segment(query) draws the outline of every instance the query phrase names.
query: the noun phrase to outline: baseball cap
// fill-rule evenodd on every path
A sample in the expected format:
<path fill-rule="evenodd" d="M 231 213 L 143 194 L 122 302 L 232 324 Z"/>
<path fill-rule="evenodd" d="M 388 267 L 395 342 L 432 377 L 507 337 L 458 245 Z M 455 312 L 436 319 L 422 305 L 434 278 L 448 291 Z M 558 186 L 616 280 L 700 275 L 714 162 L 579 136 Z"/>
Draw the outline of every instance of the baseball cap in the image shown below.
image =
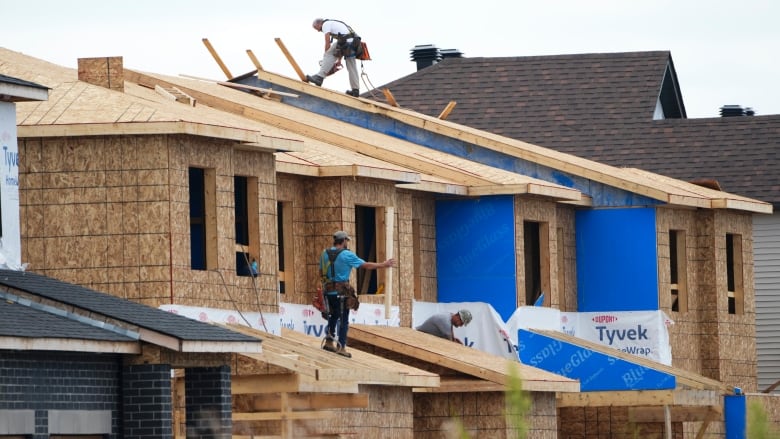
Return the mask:
<path fill-rule="evenodd" d="M 344 231 L 338 231 L 334 233 L 333 238 L 335 240 L 350 240 L 349 235 Z"/>
<path fill-rule="evenodd" d="M 458 311 L 458 313 L 462 321 L 464 326 L 469 324 L 471 322 L 472 318 L 472 314 L 467 310 L 463 309 L 463 310 Z"/>

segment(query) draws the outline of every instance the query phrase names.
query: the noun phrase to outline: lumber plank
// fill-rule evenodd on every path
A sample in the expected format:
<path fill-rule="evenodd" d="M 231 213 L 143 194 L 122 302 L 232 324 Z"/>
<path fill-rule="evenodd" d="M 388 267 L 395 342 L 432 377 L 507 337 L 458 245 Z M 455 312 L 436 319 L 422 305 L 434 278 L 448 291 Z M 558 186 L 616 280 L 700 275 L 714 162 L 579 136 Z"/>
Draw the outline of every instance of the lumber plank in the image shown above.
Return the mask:
<path fill-rule="evenodd" d="M 364 393 L 352 394 L 330 394 L 290 393 L 288 396 L 288 407 L 293 410 L 310 410 L 325 409 L 348 408 L 368 408 L 369 400 L 369 395 Z M 251 398 L 251 410 L 258 411 L 263 411 L 278 410 L 281 406 L 282 399 L 280 394 L 263 394 Z"/>
<path fill-rule="evenodd" d="M 262 71 L 263 69 L 259 61 L 252 51 L 251 49 L 247 49 L 246 52 L 251 61 L 258 71 Z"/>
<path fill-rule="evenodd" d="M 288 50 L 280 38 L 275 38 L 275 41 L 295 71 L 298 75 L 301 81 L 307 82 L 306 80 L 306 76 L 301 69 Z"/>
<path fill-rule="evenodd" d="M 695 406 L 716 406 L 720 404 L 720 394 L 716 391 L 710 391 L 684 389 L 680 390 L 649 390 L 627 391 L 606 391 L 571 393 L 562 393 L 558 395 L 558 407 L 586 407 L 619 406 L 627 407 L 676 405 Z"/>
<path fill-rule="evenodd" d="M 335 416 L 335 412 L 331 411 L 295 411 L 293 412 L 234 412 L 232 416 L 232 421 L 258 421 L 281 420 L 321 419 L 327 419 Z"/>
<path fill-rule="evenodd" d="M 457 104 L 456 101 L 450 101 L 447 105 L 442 111 L 439 115 L 438 118 L 442 120 L 445 120 L 453 110 Z"/>
<path fill-rule="evenodd" d="M 296 374 L 266 374 L 264 375 L 235 375 L 231 377 L 231 394 L 258 394 L 288 392 L 297 392 L 299 387 L 300 379 L 300 375 Z"/>
<path fill-rule="evenodd" d="M 220 68 L 226 76 L 228 80 L 229 79 L 234 78 L 232 74 L 224 63 L 219 56 L 207 38 L 203 38 L 202 41 Z"/>
<path fill-rule="evenodd" d="M 674 407 L 670 407 L 671 422 L 700 422 L 708 420 L 716 420 L 721 417 L 722 411 L 720 406 L 700 406 L 690 407 L 686 406 Z M 628 411 L 630 422 L 640 423 L 647 422 L 663 422 L 665 417 L 663 407 L 645 406 L 639 407 L 630 407 Z"/>

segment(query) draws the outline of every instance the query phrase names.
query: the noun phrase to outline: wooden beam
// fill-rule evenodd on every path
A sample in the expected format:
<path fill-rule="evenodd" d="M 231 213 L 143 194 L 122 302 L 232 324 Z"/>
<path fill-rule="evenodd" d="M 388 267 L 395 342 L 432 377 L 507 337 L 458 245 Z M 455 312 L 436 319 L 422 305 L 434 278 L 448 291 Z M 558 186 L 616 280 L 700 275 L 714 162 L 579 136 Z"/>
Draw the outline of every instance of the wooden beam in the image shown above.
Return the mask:
<path fill-rule="evenodd" d="M 720 394 L 713 390 L 650 390 L 628 391 L 604 391 L 596 392 L 564 393 L 558 394 L 558 407 L 591 407 L 614 406 L 632 407 L 645 406 L 681 405 L 690 406 L 716 406 L 720 404 Z"/>
<path fill-rule="evenodd" d="M 383 234 L 385 242 L 385 256 L 388 258 L 392 258 L 394 254 L 394 233 L 395 212 L 394 207 L 389 206 L 384 208 L 384 213 L 385 213 Z M 393 293 L 393 268 L 385 268 L 385 287 L 384 292 L 385 316 L 386 320 L 391 318 L 391 312 Z"/>
<path fill-rule="evenodd" d="M 718 419 L 722 413 L 721 406 L 671 406 L 670 413 L 671 422 L 699 422 L 707 420 Z M 664 422 L 665 416 L 663 407 L 651 406 L 643 406 L 639 407 L 629 407 L 628 412 L 629 421 L 637 423 L 651 423 Z"/>
<path fill-rule="evenodd" d="M 247 49 L 246 52 L 250 59 L 258 71 L 262 71 L 263 69 L 259 61 L 254 54 L 250 49 Z"/>
<path fill-rule="evenodd" d="M 489 381 L 469 378 L 458 378 L 440 377 L 440 387 L 416 388 L 412 389 L 414 393 L 453 393 L 498 392 L 503 392 L 507 390 L 506 386 Z"/>
<path fill-rule="evenodd" d="M 457 104 L 456 101 L 450 101 L 440 114 L 438 118 L 442 120 L 448 119 L 447 118 Z"/>
<path fill-rule="evenodd" d="M 207 38 L 203 38 L 202 40 L 204 44 L 222 71 L 226 75 L 227 79 L 232 79 L 233 77 L 232 73 L 228 69 L 219 56 L 213 47 L 210 43 Z"/>
<path fill-rule="evenodd" d="M 385 88 L 381 90 L 388 104 L 394 107 L 399 107 L 399 106 L 393 95 L 389 89 Z"/>
<path fill-rule="evenodd" d="M 233 421 L 259 421 L 282 420 L 322 419 L 327 419 L 336 415 L 336 412 L 330 411 L 295 411 L 293 412 L 261 412 L 239 413 L 233 413 L 232 418 Z"/>
<path fill-rule="evenodd" d="M 301 81 L 307 82 L 305 75 L 283 43 L 280 38 L 274 38 L 277 44 L 295 71 L 298 75 Z"/>
<path fill-rule="evenodd" d="M 246 84 L 226 81 L 223 81 L 185 74 L 178 75 L 184 78 L 210 82 L 229 87 L 239 89 L 245 89 L 260 92 L 266 94 L 270 94 L 297 98 L 300 95 L 296 94 L 278 91 L 271 89 L 258 87 Z M 156 88 L 159 85 L 155 85 Z"/>
<path fill-rule="evenodd" d="M 717 414 L 711 413 L 709 415 L 702 423 L 696 435 L 696 439 L 702 439 L 710 423 L 715 421 L 721 418 L 722 412 Z"/>
<path fill-rule="evenodd" d="M 288 403 L 288 407 L 293 410 L 312 410 L 346 408 L 368 408 L 369 400 L 369 395 L 364 393 L 352 394 L 322 394 L 300 393 L 287 393 Z M 252 396 L 248 411 L 265 411 L 276 410 L 280 408 L 282 400 L 281 394 L 264 394 L 262 395 Z"/>
<path fill-rule="evenodd" d="M 231 377 L 231 394 L 261 394 L 285 392 L 297 392 L 300 384 L 300 374 L 266 374 L 264 375 L 235 375 Z"/>
<path fill-rule="evenodd" d="M 274 96 L 282 96 L 298 98 L 300 96 L 297 94 L 284 92 L 272 90 L 273 89 L 262 88 L 244 84 L 222 81 L 217 81 L 217 84 L 233 88 L 240 89 L 246 89 L 260 92 L 263 94 Z"/>

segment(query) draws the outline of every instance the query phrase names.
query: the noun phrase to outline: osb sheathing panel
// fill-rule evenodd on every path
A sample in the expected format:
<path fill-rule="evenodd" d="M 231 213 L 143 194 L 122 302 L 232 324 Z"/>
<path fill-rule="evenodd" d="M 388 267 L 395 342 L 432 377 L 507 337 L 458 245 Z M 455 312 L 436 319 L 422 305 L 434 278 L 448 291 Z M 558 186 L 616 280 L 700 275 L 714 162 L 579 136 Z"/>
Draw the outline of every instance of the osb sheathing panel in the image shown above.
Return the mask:
<path fill-rule="evenodd" d="M 437 292 L 438 290 L 437 282 L 436 259 L 436 233 L 435 198 L 433 195 L 425 193 L 414 193 L 412 206 L 413 212 L 413 218 L 419 222 L 420 235 L 419 239 L 420 257 L 420 262 L 419 266 L 415 266 L 413 270 L 419 270 L 419 274 L 421 281 L 421 300 L 428 302 L 438 302 Z"/>
<path fill-rule="evenodd" d="M 467 393 L 418 393 L 414 395 L 414 423 L 416 439 L 438 439 L 444 437 L 460 437 L 448 435 L 457 431 L 455 421 L 461 423 L 462 427 L 472 438 L 516 438 L 516 432 L 504 415 L 507 411 L 504 392 L 469 392 Z M 557 419 L 554 393 L 533 393 L 529 394 L 531 401 L 530 412 L 526 414 L 525 420 L 528 431 L 528 437 L 543 439 L 557 439 Z"/>
<path fill-rule="evenodd" d="M 319 282 L 318 265 L 319 257 L 324 249 L 332 244 L 332 234 L 338 230 L 344 230 L 352 236 L 351 248 L 356 248 L 355 225 L 355 205 L 383 208 L 388 207 L 396 207 L 394 185 L 390 182 L 359 178 L 320 178 L 305 180 L 303 200 L 305 220 L 309 227 L 304 249 L 306 257 L 306 284 L 307 292 L 294 298 L 307 304 L 311 299 L 311 295 Z M 376 301 L 381 299 L 365 296 L 360 299 L 367 302 Z M 393 235 L 394 247 L 397 250 L 397 236 Z M 353 269 L 352 279 L 353 285 L 356 277 Z M 394 269 L 394 275 L 397 281 L 398 270 Z"/>
<path fill-rule="evenodd" d="M 672 351 L 673 365 L 751 391 L 756 389 L 755 300 L 753 264 L 752 223 L 750 215 L 727 211 L 698 211 L 667 209 L 657 209 L 657 236 L 659 260 L 659 296 L 661 308 L 675 323 L 669 328 Z M 669 230 L 684 230 L 686 234 L 688 308 L 687 312 L 671 312 L 670 289 Z M 726 260 L 726 233 L 741 235 L 742 242 L 742 261 L 744 292 L 744 315 L 728 314 Z"/>
<path fill-rule="evenodd" d="M 293 243 L 284 243 L 292 253 L 294 270 L 294 279 L 285 279 L 285 292 L 281 299 L 283 302 L 294 303 L 311 303 L 311 297 L 318 283 L 317 279 L 309 279 L 308 269 L 297 269 L 308 265 L 307 256 L 305 249 L 309 234 L 309 229 L 305 214 L 305 193 L 307 185 L 304 178 L 290 175 L 277 174 L 277 201 L 292 205 L 292 218 L 286 218 L 286 222 L 292 224 Z"/>
<path fill-rule="evenodd" d="M 600 439 L 604 438 L 615 439 L 656 438 L 666 438 L 665 426 L 663 422 L 653 423 L 633 423 L 629 421 L 627 407 L 594 407 L 580 408 L 568 407 L 559 409 L 558 417 L 559 429 L 558 439 Z M 672 426 L 672 439 L 694 438 L 696 434 L 683 436 L 684 423 L 674 422 Z M 717 423 L 712 423 L 706 431 L 711 433 L 717 427 Z M 709 438 L 714 437 L 706 434 L 704 437 Z"/>
<path fill-rule="evenodd" d="M 417 438 L 413 429 L 413 397 L 411 388 L 386 386 L 360 385 L 359 392 L 368 395 L 368 407 L 363 409 L 345 409 L 323 410 L 332 413 L 332 416 L 324 419 L 304 420 L 295 420 L 292 424 L 292 430 L 289 437 L 299 438 L 308 437 L 346 437 L 380 439 L 408 439 Z M 241 433 L 264 436 L 278 436 L 281 432 L 281 423 L 277 421 L 254 422 L 252 427 L 240 426 Z"/>
<path fill-rule="evenodd" d="M 576 257 L 575 214 L 575 208 L 567 206 L 558 206 L 556 212 L 557 225 L 556 230 L 556 238 L 560 238 L 563 243 L 563 248 L 558 248 L 558 252 L 562 251 L 563 267 L 558 266 L 557 277 L 552 278 L 553 284 L 557 284 L 559 294 L 555 297 L 551 297 L 551 306 L 566 312 L 577 312 L 577 290 Z M 554 302 L 558 299 L 559 303 Z"/>
<path fill-rule="evenodd" d="M 187 136 L 141 136 L 85 137 L 20 140 L 20 202 L 23 261 L 29 262 L 31 270 L 153 306 L 174 302 L 186 305 L 249 310 L 276 310 L 276 269 L 275 172 L 273 155 L 266 152 L 235 151 L 231 142 Z M 220 273 L 190 270 L 188 171 L 189 166 L 217 169 L 218 247 Z M 233 175 L 256 177 L 258 182 L 261 249 L 259 262 L 262 275 L 257 278 L 258 294 L 253 287 L 252 278 L 235 276 L 235 256 L 233 202 Z"/>

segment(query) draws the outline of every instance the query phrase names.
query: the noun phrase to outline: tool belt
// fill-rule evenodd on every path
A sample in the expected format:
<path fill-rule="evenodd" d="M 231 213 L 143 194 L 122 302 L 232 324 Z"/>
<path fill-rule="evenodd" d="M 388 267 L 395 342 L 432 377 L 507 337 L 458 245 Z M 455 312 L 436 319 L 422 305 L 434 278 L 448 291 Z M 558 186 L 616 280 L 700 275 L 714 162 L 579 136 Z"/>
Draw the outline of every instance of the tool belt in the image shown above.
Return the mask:
<path fill-rule="evenodd" d="M 356 291 L 348 282 L 333 282 L 329 281 L 324 283 L 323 290 L 325 293 L 336 292 L 339 296 L 344 297 L 347 308 L 354 310 L 358 310 L 360 303 Z"/>

